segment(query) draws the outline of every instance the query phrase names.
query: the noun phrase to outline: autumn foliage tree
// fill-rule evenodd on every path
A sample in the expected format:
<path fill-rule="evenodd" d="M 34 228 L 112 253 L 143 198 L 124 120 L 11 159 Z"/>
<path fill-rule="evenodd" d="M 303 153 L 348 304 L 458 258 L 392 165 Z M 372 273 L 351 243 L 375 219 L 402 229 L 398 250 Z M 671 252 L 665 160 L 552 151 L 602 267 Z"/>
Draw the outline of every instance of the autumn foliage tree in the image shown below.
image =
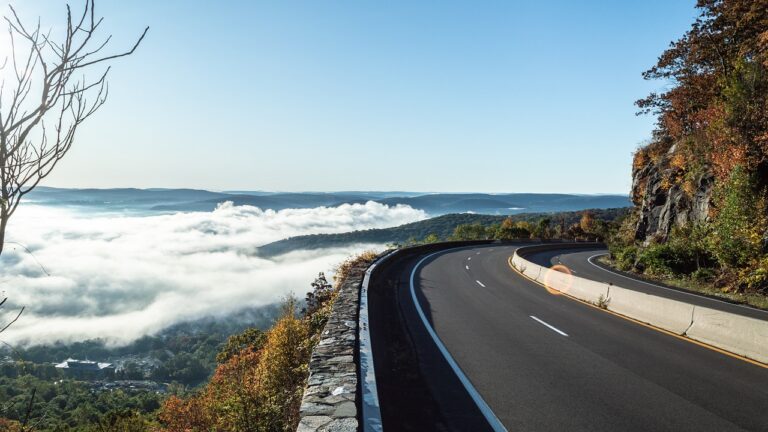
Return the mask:
<path fill-rule="evenodd" d="M 307 374 L 307 363 L 311 347 L 305 322 L 294 315 L 292 306 L 266 335 L 263 347 L 257 350 L 245 348 L 219 365 L 210 381 L 202 391 L 186 399 L 172 395 L 165 403 L 158 417 L 164 425 L 167 432 L 205 431 L 213 430 L 225 432 L 247 432 L 287 430 L 286 425 L 296 424 L 303 383 Z"/>
<path fill-rule="evenodd" d="M 656 65 L 644 73 L 645 79 L 666 81 L 672 84 L 665 92 L 651 94 L 637 102 L 641 113 L 656 113 L 658 121 L 652 142 L 636 154 L 636 166 L 660 157 L 674 147 L 675 156 L 669 158 L 671 173 L 679 179 L 693 181 L 697 175 L 710 170 L 721 180 L 727 180 L 734 167 L 741 166 L 749 173 L 763 173 L 762 186 L 766 186 L 768 167 L 768 4 L 763 0 L 698 0 L 697 5 L 701 13 L 688 32 L 661 55 Z"/>
<path fill-rule="evenodd" d="M 673 43 L 659 58 L 657 63 L 643 74 L 646 79 L 668 82 L 664 91 L 653 93 L 636 102 L 640 112 L 657 115 L 657 123 L 650 143 L 636 152 L 633 167 L 636 172 L 650 166 L 655 166 L 662 177 L 660 185 L 663 190 L 677 185 L 690 198 L 699 191 L 704 179 L 714 179 L 707 218 L 700 223 L 704 226 L 677 230 L 677 235 L 706 232 L 709 238 L 705 249 L 699 248 L 695 256 L 700 257 L 702 253 L 715 256 L 723 274 L 730 272 L 732 281 L 768 274 L 765 257 L 768 250 L 768 225 L 765 221 L 768 192 L 768 2 L 764 0 L 697 0 L 697 7 L 700 14 L 685 35 Z M 640 187 L 633 190 L 633 200 L 638 204 L 642 202 L 645 189 Z M 761 276 L 763 289 L 768 289 L 768 276 Z M 682 245 L 680 239 L 662 239 Z"/>
<path fill-rule="evenodd" d="M 262 332 L 253 328 L 229 338 L 217 359 L 221 362 L 210 381 L 199 391 L 189 397 L 169 396 L 157 416 L 162 426 L 160 431 L 169 432 L 215 431 L 220 432 L 257 432 L 294 431 L 298 423 L 299 408 L 308 373 L 308 365 L 312 349 L 319 339 L 319 335 L 330 313 L 336 292 L 353 268 L 366 265 L 376 257 L 374 253 L 366 252 L 357 257 L 345 261 L 336 269 L 335 286 L 331 287 L 323 274 L 314 281 L 311 299 L 313 303 L 306 308 L 303 314 L 297 314 L 295 302 L 291 300 L 287 301 L 282 315 L 268 331 Z"/>

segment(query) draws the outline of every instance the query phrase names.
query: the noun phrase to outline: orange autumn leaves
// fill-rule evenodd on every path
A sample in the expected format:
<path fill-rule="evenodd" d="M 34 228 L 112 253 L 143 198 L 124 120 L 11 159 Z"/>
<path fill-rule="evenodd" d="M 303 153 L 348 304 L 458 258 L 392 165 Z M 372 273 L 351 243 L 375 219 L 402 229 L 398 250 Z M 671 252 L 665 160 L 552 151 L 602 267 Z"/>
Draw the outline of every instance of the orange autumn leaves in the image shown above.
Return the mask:
<path fill-rule="evenodd" d="M 166 401 L 158 417 L 167 432 L 216 431 L 233 432 L 268 431 L 290 430 L 296 423 L 303 387 L 307 374 L 307 365 L 311 349 L 311 343 L 305 320 L 295 317 L 292 305 L 268 333 L 263 347 L 256 351 L 246 348 L 219 366 L 209 383 L 197 394 L 185 399 L 173 396 Z"/>
<path fill-rule="evenodd" d="M 765 177 L 768 164 L 768 42 L 768 10 L 764 1 L 736 0 L 725 2 L 713 0 L 699 0 L 697 4 L 700 14 L 696 22 L 684 36 L 672 44 L 660 57 L 657 64 L 643 74 L 646 79 L 668 81 L 671 85 L 664 92 L 651 94 L 637 103 L 641 113 L 653 113 L 657 115 L 657 127 L 650 143 L 636 153 L 633 163 L 634 171 L 639 170 L 650 164 L 659 165 L 665 172 L 665 181 L 670 185 L 691 182 L 683 187 L 687 192 L 695 189 L 696 183 L 704 174 L 712 173 L 719 183 L 727 181 L 736 167 L 742 167 L 750 173 Z"/>
<path fill-rule="evenodd" d="M 216 359 L 221 362 L 208 384 L 190 397 L 171 396 L 165 402 L 158 415 L 161 426 L 156 432 L 255 432 L 294 431 L 299 421 L 299 409 L 308 373 L 308 366 L 312 350 L 330 314 L 339 288 L 353 270 L 362 271 L 378 256 L 369 250 L 346 260 L 336 268 L 334 276 L 335 286 L 331 291 L 322 272 L 313 284 L 314 291 L 307 295 L 309 307 L 299 317 L 293 300 L 288 300 L 282 315 L 266 334 L 252 328 L 231 337 Z"/>

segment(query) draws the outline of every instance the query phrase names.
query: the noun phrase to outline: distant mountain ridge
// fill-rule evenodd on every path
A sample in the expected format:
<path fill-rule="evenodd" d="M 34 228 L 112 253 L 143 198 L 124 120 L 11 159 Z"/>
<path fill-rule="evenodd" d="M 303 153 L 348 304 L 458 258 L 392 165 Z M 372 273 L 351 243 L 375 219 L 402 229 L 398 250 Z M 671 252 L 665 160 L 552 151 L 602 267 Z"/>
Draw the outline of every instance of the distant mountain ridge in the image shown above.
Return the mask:
<path fill-rule="evenodd" d="M 298 250 L 308 250 L 346 246 L 356 244 L 381 244 L 404 243 L 410 240 L 421 240 L 432 233 L 442 240 L 448 239 L 458 225 L 467 224 L 480 224 L 486 226 L 501 223 L 507 216 L 461 213 L 463 214 L 448 214 L 391 228 L 361 230 L 350 232 L 334 234 L 317 234 L 297 236 L 281 240 L 264 245 L 257 249 L 256 255 L 267 258 Z M 555 213 L 525 213 L 509 216 L 515 221 L 523 221 L 534 222 L 543 217 L 551 217 L 554 223 L 561 222 L 567 225 L 578 223 L 584 211 L 570 211 Z M 629 212 L 629 207 L 605 209 L 589 209 L 596 219 L 610 221 L 625 215 Z"/>
<path fill-rule="evenodd" d="M 113 189 L 65 189 L 46 187 L 38 187 L 28 195 L 30 201 L 48 205 L 63 205 L 96 206 L 115 209 L 130 208 L 153 211 L 212 211 L 221 203 L 230 201 L 237 205 L 250 205 L 264 209 L 281 210 L 291 208 L 335 207 L 340 205 L 362 203 L 372 201 L 391 206 L 406 205 L 422 210 L 433 216 L 454 213 L 477 213 L 502 215 L 518 213 L 568 211 L 575 211 L 590 208 L 616 208 L 630 205 L 629 197 L 624 195 L 589 195 L 522 193 L 498 194 L 476 193 L 447 193 L 379 192 L 350 191 L 346 192 L 288 192 L 242 191 L 216 192 L 194 189 L 164 189 L 160 188 L 146 189 L 125 188 Z"/>

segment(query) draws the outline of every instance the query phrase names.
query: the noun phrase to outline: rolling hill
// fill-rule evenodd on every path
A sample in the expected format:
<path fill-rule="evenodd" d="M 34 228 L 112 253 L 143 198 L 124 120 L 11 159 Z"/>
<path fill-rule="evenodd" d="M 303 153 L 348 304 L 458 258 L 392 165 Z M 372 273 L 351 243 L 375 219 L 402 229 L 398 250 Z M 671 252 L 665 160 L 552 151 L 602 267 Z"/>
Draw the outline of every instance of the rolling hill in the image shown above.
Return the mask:
<path fill-rule="evenodd" d="M 354 244 L 376 243 L 381 244 L 402 243 L 416 239 L 420 240 L 431 234 L 435 234 L 441 239 L 446 239 L 450 236 L 457 225 L 478 223 L 486 226 L 501 223 L 507 216 L 488 215 L 463 213 L 464 214 L 449 214 L 390 228 L 362 230 L 345 233 L 308 235 L 292 237 L 264 245 L 258 248 L 256 254 L 262 257 L 268 258 L 297 250 L 306 250 L 344 246 Z M 567 226 L 580 221 L 583 211 L 574 212 L 546 213 L 526 213 L 509 216 L 516 221 L 527 221 L 532 222 L 544 217 L 551 217 L 553 221 L 564 221 Z M 590 209 L 596 219 L 612 220 L 627 213 L 628 207 L 607 209 Z"/>

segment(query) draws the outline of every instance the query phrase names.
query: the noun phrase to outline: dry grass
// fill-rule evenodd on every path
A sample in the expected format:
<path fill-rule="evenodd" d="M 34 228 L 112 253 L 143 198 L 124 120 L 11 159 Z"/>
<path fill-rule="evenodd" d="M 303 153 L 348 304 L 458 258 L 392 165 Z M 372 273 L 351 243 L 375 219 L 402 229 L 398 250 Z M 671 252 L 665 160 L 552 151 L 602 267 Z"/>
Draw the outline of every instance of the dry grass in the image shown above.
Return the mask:
<path fill-rule="evenodd" d="M 339 288 L 349 275 L 352 269 L 358 267 L 368 267 L 377 258 L 378 254 L 375 251 L 369 250 L 360 253 L 360 254 L 348 258 L 344 261 L 336 266 L 334 270 L 334 276 L 333 276 L 335 288 Z"/>

